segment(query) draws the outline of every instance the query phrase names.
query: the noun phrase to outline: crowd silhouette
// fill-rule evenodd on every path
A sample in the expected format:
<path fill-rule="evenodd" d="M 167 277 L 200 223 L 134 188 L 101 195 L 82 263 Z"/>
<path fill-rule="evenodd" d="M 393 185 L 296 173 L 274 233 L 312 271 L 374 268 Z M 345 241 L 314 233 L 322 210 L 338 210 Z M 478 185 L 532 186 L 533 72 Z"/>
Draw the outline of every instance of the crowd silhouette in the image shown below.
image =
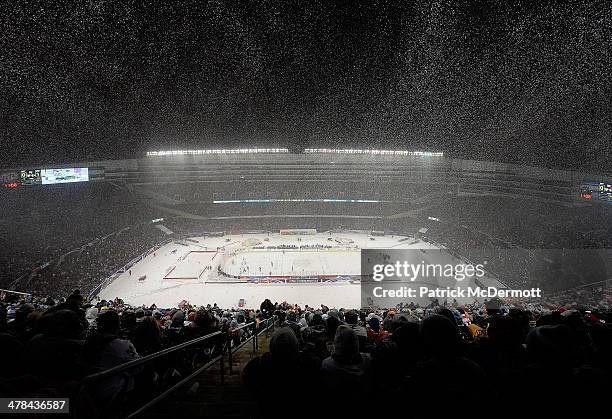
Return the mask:
<path fill-rule="evenodd" d="M 256 309 L 222 309 L 214 305 L 200 307 L 184 302 L 175 308 L 133 307 L 118 298 L 112 301 L 87 302 L 77 289 L 65 298 L 22 298 L 12 294 L 5 295 L 0 305 L 0 355 L 6 362 L 0 370 L 0 392 L 7 396 L 41 396 L 70 397 L 74 404 L 96 416 L 118 414 L 123 407 L 141 403 L 222 352 L 223 339 L 211 339 L 178 354 L 116 375 L 83 390 L 83 380 L 87 376 L 216 331 L 226 332 L 234 346 L 250 336 L 252 329 L 239 327 L 255 321 L 258 330 L 271 320 L 276 326 L 268 351 L 248 362 L 242 372 L 244 386 L 259 403 L 258 417 L 270 416 L 270 399 L 276 409 L 287 409 L 296 417 L 320 415 L 382 416 L 390 404 L 409 417 L 436 417 L 461 411 L 486 412 L 500 416 L 539 412 L 550 418 L 578 404 L 585 415 L 602 406 L 612 371 L 612 332 L 609 306 L 601 303 L 594 307 L 552 302 L 529 303 L 493 301 L 468 305 L 434 304 L 427 307 L 404 305 L 389 309 L 352 309 L 303 306 L 266 300 Z M 314 400 L 300 399 L 301 394 L 312 394 Z M 601 297 L 610 301 L 610 288 Z"/>

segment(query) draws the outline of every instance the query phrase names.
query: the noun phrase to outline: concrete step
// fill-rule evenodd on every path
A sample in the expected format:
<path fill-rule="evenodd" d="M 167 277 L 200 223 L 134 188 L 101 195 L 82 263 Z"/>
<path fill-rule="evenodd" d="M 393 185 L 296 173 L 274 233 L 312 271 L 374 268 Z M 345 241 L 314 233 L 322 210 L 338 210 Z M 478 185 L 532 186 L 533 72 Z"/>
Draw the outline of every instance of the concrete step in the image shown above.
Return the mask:
<path fill-rule="evenodd" d="M 220 371 L 220 362 L 216 363 L 193 380 L 173 393 L 167 398 L 140 415 L 140 417 L 159 419 L 174 419 L 178 416 L 185 417 L 212 418 L 243 418 L 254 417 L 257 403 L 242 385 L 241 374 L 243 367 L 254 357 L 260 355 L 269 350 L 269 337 L 264 334 L 258 338 L 259 346 L 257 352 L 253 352 L 252 344 L 248 343 L 241 348 L 237 352 L 232 354 L 232 372 L 230 376 L 227 354 L 224 360 L 225 375 L 222 383 Z"/>

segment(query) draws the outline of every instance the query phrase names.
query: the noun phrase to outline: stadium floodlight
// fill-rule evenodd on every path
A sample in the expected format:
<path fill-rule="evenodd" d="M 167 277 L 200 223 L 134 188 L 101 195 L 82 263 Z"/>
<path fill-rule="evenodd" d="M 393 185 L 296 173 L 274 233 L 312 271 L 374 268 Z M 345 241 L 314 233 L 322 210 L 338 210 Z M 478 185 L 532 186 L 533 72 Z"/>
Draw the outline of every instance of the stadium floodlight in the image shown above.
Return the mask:
<path fill-rule="evenodd" d="M 228 154 L 252 154 L 275 153 L 289 153 L 289 149 L 285 148 L 243 148 L 241 149 L 208 149 L 186 150 L 176 150 L 154 151 L 150 151 L 146 153 L 147 157 L 179 156 L 196 155 L 205 155 Z"/>
<path fill-rule="evenodd" d="M 213 204 L 222 204 L 239 203 L 243 204 L 256 203 L 283 203 L 287 202 L 298 203 L 345 203 L 384 203 L 388 201 L 386 201 L 367 199 L 340 199 L 334 198 L 312 199 L 305 198 L 297 199 L 273 199 L 249 199 L 227 200 L 213 200 Z"/>
<path fill-rule="evenodd" d="M 337 149 L 315 148 L 308 148 L 303 151 L 306 153 L 315 153 L 338 154 L 354 154 L 377 155 L 411 156 L 428 157 L 444 157 L 442 152 L 409 151 L 405 150 L 386 150 L 364 149 Z"/>

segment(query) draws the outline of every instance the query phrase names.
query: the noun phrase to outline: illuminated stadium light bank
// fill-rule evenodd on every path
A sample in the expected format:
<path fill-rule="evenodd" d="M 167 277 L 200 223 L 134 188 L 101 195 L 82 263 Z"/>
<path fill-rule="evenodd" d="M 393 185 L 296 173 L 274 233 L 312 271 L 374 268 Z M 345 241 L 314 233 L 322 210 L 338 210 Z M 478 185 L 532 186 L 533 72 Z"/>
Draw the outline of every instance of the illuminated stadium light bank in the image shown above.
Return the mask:
<path fill-rule="evenodd" d="M 147 152 L 147 156 L 169 156 L 192 155 L 202 155 L 225 154 L 250 154 L 273 153 L 289 153 L 289 149 L 285 148 L 247 148 L 243 149 L 220 149 L 180 150 L 158 151 L 153 151 Z"/>
<path fill-rule="evenodd" d="M 407 150 L 385 150 L 363 149 L 333 149 L 313 148 L 309 148 L 304 150 L 305 153 L 351 154 L 385 155 L 419 156 L 426 157 L 443 157 L 443 153 L 441 152 L 406 151 Z"/>
<path fill-rule="evenodd" d="M 384 203 L 385 201 L 376 200 L 360 199 L 240 199 L 238 200 L 214 200 L 213 203 L 216 204 L 243 203 L 267 203 L 290 202 L 299 202 L 332 203 Z"/>
<path fill-rule="evenodd" d="M 225 154 L 252 154 L 289 153 L 289 149 L 285 148 L 243 148 L 241 149 L 213 149 L 181 150 L 151 151 L 146 153 L 147 157 L 166 156 L 210 155 Z M 433 152 L 398 150 L 353 149 L 337 149 L 315 148 L 306 148 L 303 152 L 312 154 L 316 153 L 323 154 L 351 154 L 374 155 L 387 155 L 406 156 L 429 157 L 443 157 L 443 152 Z"/>

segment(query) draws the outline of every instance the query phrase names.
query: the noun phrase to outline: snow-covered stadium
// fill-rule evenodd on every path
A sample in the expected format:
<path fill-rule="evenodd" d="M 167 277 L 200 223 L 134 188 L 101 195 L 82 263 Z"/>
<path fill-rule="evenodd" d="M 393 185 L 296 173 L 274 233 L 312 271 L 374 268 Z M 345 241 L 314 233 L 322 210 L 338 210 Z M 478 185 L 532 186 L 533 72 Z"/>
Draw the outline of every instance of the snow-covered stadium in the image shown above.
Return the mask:
<path fill-rule="evenodd" d="M 5 185 L 15 183 L 20 187 L 2 189 L 3 212 L 1 221 L 4 267 L 2 288 L 28 292 L 55 290 L 60 295 L 78 286 L 94 297 L 109 299 L 119 296 L 134 304 L 160 304 L 174 306 L 183 300 L 198 304 L 218 303 L 223 306 L 256 307 L 264 297 L 312 305 L 356 306 L 359 302 L 360 248 L 441 248 L 451 258 L 488 263 L 488 281 L 496 286 L 513 288 L 536 285 L 554 291 L 609 280 L 610 265 L 607 255 L 590 255 L 584 274 L 535 278 L 520 271 L 521 258 L 529 257 L 534 249 L 609 248 L 612 226 L 609 202 L 589 197 L 586 188 L 609 184 L 610 176 L 505 164 L 451 159 L 436 153 L 382 152 L 373 150 L 307 150 L 296 154 L 283 149 L 195 150 L 150 153 L 138 159 L 79 163 L 7 170 L 2 174 Z M 36 180 L 37 170 L 87 168 L 87 182 L 53 184 Z M 511 250 L 514 260 L 501 260 L 500 251 Z M 43 260 L 32 260 L 34 255 L 45 254 Z"/>
<path fill-rule="evenodd" d="M 110 419 L 243 418 L 391 418 L 397 416 L 420 419 L 475 414 L 517 418 L 563 417 L 578 407 L 581 419 L 606 417 L 612 361 L 612 1 L 277 1 L 13 1 L 3 2 L 0 20 L 0 373 L 0 414 L 61 413 L 66 418 Z"/>

